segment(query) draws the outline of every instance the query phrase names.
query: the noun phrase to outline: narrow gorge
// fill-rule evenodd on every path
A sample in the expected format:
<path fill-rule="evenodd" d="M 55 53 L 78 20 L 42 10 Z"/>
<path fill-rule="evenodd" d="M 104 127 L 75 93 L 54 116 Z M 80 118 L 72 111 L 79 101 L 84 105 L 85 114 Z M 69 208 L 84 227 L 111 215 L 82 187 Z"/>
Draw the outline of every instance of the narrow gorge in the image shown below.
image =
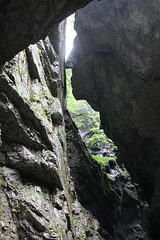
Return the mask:
<path fill-rule="evenodd" d="M 0 5 L 1 32 L 0 45 L 0 240 L 7 240 L 80 240 L 84 239 L 93 240 L 160 240 L 160 232 L 160 118 L 159 114 L 160 92 L 160 63 L 159 59 L 160 33 L 160 4 L 158 0 L 75 0 L 31 0 L 27 1 L 1 0 Z M 104 130 L 106 136 L 93 121 L 88 120 L 82 113 L 81 130 L 76 126 L 72 112 L 67 110 L 67 97 L 66 68 L 72 68 L 72 76 L 71 81 L 75 98 L 86 100 L 94 110 L 99 111 L 100 117 L 100 128 Z M 65 64 L 65 39 L 66 17 L 75 12 L 75 29 L 77 33 L 72 52 Z M 88 131 L 88 121 L 90 121 L 90 128 L 96 128 L 96 134 L 101 134 L 102 143 L 95 143 L 93 139 L 93 132 Z M 91 111 L 86 104 L 87 112 Z"/>

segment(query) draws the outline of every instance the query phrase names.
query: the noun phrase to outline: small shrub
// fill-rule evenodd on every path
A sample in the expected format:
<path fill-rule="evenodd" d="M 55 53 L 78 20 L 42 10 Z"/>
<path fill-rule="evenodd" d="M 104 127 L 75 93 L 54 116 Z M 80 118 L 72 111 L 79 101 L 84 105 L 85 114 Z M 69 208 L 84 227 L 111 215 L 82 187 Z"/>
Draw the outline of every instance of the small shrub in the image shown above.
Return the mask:
<path fill-rule="evenodd" d="M 92 155 L 92 156 L 101 166 L 105 168 L 108 164 L 110 160 L 115 161 L 114 157 L 101 157 L 96 155 Z"/>
<path fill-rule="evenodd" d="M 77 219 L 73 216 L 73 222 L 75 228 L 77 224 Z"/>
<path fill-rule="evenodd" d="M 85 234 L 81 234 L 80 238 L 81 237 L 83 239 L 87 239 L 87 238 Z"/>

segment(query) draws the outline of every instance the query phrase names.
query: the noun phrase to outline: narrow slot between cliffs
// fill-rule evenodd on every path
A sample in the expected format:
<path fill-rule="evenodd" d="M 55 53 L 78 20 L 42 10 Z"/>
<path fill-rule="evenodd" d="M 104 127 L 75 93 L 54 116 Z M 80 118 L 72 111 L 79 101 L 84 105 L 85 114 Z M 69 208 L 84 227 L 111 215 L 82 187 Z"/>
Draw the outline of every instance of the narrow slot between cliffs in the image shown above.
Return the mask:
<path fill-rule="evenodd" d="M 66 69 L 66 74 L 67 96 L 67 108 L 69 112 L 79 131 L 81 137 L 87 148 L 89 153 L 101 166 L 106 171 L 109 178 L 114 178 L 117 173 L 117 167 L 120 168 L 116 162 L 117 157 L 116 156 L 118 149 L 114 144 L 112 140 L 107 137 L 102 129 L 100 129 L 100 116 L 99 112 L 94 111 L 88 103 L 87 101 L 83 100 L 76 100 L 72 92 L 71 78 L 72 74 L 72 69 Z M 74 14 L 67 18 L 66 31 L 66 59 L 68 58 L 73 46 L 74 39 L 76 35 L 74 28 L 75 15 Z M 120 172 L 126 174 L 126 170 L 120 170 Z"/>

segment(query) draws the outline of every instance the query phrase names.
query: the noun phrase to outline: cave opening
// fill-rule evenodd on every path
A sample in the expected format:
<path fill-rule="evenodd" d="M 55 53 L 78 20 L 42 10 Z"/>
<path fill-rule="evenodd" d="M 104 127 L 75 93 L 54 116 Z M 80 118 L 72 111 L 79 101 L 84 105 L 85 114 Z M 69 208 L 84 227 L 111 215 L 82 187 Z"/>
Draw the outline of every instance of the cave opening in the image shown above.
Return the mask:
<path fill-rule="evenodd" d="M 66 45 L 65 50 L 65 58 L 68 59 L 69 55 L 71 52 L 73 47 L 73 43 L 76 35 L 76 31 L 74 30 L 75 14 L 75 13 L 71 15 L 66 19 L 66 42 L 65 47 Z"/>

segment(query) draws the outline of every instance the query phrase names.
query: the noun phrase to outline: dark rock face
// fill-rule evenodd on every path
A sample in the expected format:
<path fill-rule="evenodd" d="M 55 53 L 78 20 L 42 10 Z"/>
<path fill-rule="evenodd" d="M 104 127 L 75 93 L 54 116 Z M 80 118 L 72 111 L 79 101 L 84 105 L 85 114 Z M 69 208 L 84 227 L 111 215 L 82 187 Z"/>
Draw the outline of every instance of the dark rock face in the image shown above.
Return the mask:
<path fill-rule="evenodd" d="M 120 169 L 111 161 L 104 171 L 89 155 L 72 121 L 67 113 L 64 120 L 65 75 L 64 70 L 64 22 L 58 25 L 61 20 L 76 9 L 85 5 L 88 1 L 39 1 L 1 1 L 0 3 L 1 35 L 0 46 L 1 52 L 0 65 L 9 59 L 20 50 L 25 49 L 17 54 L 11 61 L 6 63 L 0 70 L 0 235 L 2 239 L 23 239 L 27 240 L 62 239 L 66 240 L 81 239 L 96 240 L 103 239 L 118 240 L 149 239 L 146 227 L 146 211 L 148 206 L 141 196 L 141 191 L 133 185 L 130 177 L 124 169 Z M 109 25 L 112 29 L 107 33 L 111 33 L 115 27 L 118 37 L 120 25 L 123 29 L 124 22 L 118 26 L 115 13 L 125 19 L 126 9 L 132 9 L 132 3 L 125 1 L 119 3 L 111 1 L 96 2 L 93 8 L 94 15 L 93 20 L 87 10 L 87 23 L 84 10 L 80 12 L 84 18 L 77 21 L 77 29 L 80 29 L 77 44 L 79 50 L 75 55 L 73 61 L 76 78 L 83 77 L 79 83 L 77 96 L 82 96 L 82 89 L 84 96 L 95 108 L 100 110 L 103 127 L 117 143 L 121 150 L 122 159 L 140 181 L 149 203 L 153 201 L 150 210 L 150 220 L 156 221 L 154 235 L 154 239 L 158 238 L 158 226 L 159 216 L 158 207 L 159 201 L 158 160 L 158 151 L 153 151 L 158 148 L 158 135 L 157 126 L 155 120 L 155 129 L 149 128 L 150 137 L 147 137 L 147 128 L 153 117 L 152 108 L 157 106 L 153 100 L 153 106 L 146 110 L 146 114 L 150 113 L 150 122 L 143 122 L 143 104 L 146 99 L 153 99 L 152 93 L 153 87 L 145 74 L 146 68 L 143 69 L 144 79 L 139 69 L 134 61 L 128 61 L 126 52 L 122 45 L 123 54 L 116 52 L 116 44 L 120 43 L 113 40 L 113 35 L 107 34 L 109 43 L 105 42 L 106 36 L 102 37 L 101 31 L 96 27 L 97 21 L 100 27 L 106 35 Z M 54 30 L 47 37 L 36 44 L 28 46 L 30 42 L 34 42 L 45 35 L 54 26 Z M 154 63 L 156 73 L 153 79 L 155 83 L 154 90 L 157 97 L 158 81 L 158 71 Z M 132 100 L 131 87 L 139 90 Z M 107 28 L 103 23 L 103 17 L 109 21 Z M 97 45 L 93 42 L 98 33 Z M 159 32 L 156 28 L 152 28 L 153 33 Z M 151 50 L 145 52 L 154 56 Z M 139 122 L 145 127 L 139 128 Z M 149 13 L 146 9 L 141 14 Z M 95 31 L 90 30 L 90 23 Z M 116 65 L 116 73 L 112 64 Z M 80 37 L 81 32 L 86 38 Z M 153 1 L 152 8 L 157 1 Z M 134 70 L 131 75 L 132 64 Z M 111 24 L 114 17 L 114 26 Z M 148 187 L 144 188 L 147 181 Z M 100 6 L 101 12 L 97 12 Z M 138 11 L 140 6 L 136 5 Z M 146 174 L 144 179 L 142 173 Z M 152 162 L 148 160 L 152 157 Z M 143 98 L 141 103 L 141 94 Z"/>
<path fill-rule="evenodd" d="M 76 13 L 76 20 L 75 27 L 78 35 L 75 41 L 74 51 L 70 57 L 68 64 L 72 66 L 73 72 L 72 82 L 74 95 L 78 99 L 86 99 L 94 109 L 100 111 L 102 127 L 107 135 L 118 145 L 121 156 L 121 162 L 123 162 L 136 181 L 140 183 L 143 191 L 147 200 L 150 205 L 150 209 L 148 214 L 150 223 L 150 231 L 154 239 L 160 239 L 160 231 L 159 227 L 160 223 L 160 207 L 159 172 L 160 164 L 159 160 L 160 154 L 160 125 L 159 121 L 160 117 L 159 111 L 160 95 L 160 75 L 159 71 L 160 67 L 159 56 L 160 25 L 159 24 L 160 16 L 159 11 L 160 9 L 158 0 L 148 1 L 104 1 L 99 2 L 95 1 Z"/>
<path fill-rule="evenodd" d="M 71 202 L 71 195 L 76 196 L 74 186 L 70 187 L 71 181 L 66 159 L 66 146 L 63 111 L 63 107 L 65 87 L 64 80 L 64 31 L 65 25 L 63 21 L 57 29 L 50 34 L 46 39 L 28 47 L 17 55 L 1 69 L 0 80 L 0 185 L 0 239 L 23 239 L 27 240 L 62 239 L 71 240 L 85 233 L 85 229 L 83 225 L 80 230 L 75 231 L 73 220 L 73 212 Z M 80 218 L 82 209 L 85 214 L 82 218 L 89 227 L 89 219 L 93 219 L 92 214 L 83 209 L 75 196 L 74 200 L 75 204 L 74 211 Z"/>
<path fill-rule="evenodd" d="M 1 194 L 1 206 L 2 210 L 1 217 L 1 222 L 3 225 L 2 230 L 0 227 L 1 235 L 2 239 L 42 239 L 59 239 L 58 232 L 64 237 L 66 236 L 67 228 L 67 218 L 68 210 L 64 213 L 63 205 L 64 201 L 66 203 L 65 195 L 64 191 L 59 192 L 58 189 L 48 188 L 47 185 L 41 185 L 41 181 L 33 182 L 33 180 L 25 179 L 20 173 L 20 172 L 14 169 L 4 167 L 0 170 L 3 171 L 3 179 L 5 182 L 2 189 Z M 57 227 L 59 230 L 57 233 L 54 231 Z M 63 201 L 58 201 L 59 198 L 64 199 Z"/>
<path fill-rule="evenodd" d="M 88 209 L 98 220 L 98 224 L 97 229 L 101 237 L 104 239 L 130 240 L 135 239 L 149 239 L 146 227 L 146 216 L 147 204 L 141 200 L 139 193 L 133 184 L 130 177 L 126 171 L 121 169 L 112 162 L 109 163 L 108 168 L 102 171 L 99 164 L 88 154 L 87 150 L 78 133 L 78 130 L 68 114 L 67 112 L 65 116 L 67 139 L 67 152 L 68 162 L 73 180 L 74 180 L 75 187 L 79 200 L 85 209 Z"/>
<path fill-rule="evenodd" d="M 0 29 L 1 34 L 0 43 L 0 53 L 1 51 L 0 60 L 0 64 L 4 64 L 6 61 L 10 60 L 13 56 L 26 47 L 31 43 L 35 43 L 42 38 L 44 38 L 47 34 L 53 27 L 57 28 L 59 23 L 68 16 L 72 13 L 79 8 L 83 7 L 92 0 L 67 0 L 45 1 L 47 0 L 39 1 L 35 0 L 13 1 L 8 1 L 2 0 L 0 3 L 0 20 L 1 24 Z"/>
<path fill-rule="evenodd" d="M 68 114 L 64 117 L 65 76 L 64 71 L 64 22 L 62 22 L 57 29 L 52 32 L 42 41 L 30 46 L 21 52 L 3 66 L 0 73 L 0 196 L 0 235 L 2 239 L 47 240 L 51 239 L 64 240 L 82 239 L 95 240 L 103 239 L 118 240 L 148 239 L 145 221 L 145 216 L 147 205 L 141 198 L 137 190 L 132 183 L 129 175 L 123 170 L 119 170 L 111 161 L 104 171 L 88 153 Z"/>

